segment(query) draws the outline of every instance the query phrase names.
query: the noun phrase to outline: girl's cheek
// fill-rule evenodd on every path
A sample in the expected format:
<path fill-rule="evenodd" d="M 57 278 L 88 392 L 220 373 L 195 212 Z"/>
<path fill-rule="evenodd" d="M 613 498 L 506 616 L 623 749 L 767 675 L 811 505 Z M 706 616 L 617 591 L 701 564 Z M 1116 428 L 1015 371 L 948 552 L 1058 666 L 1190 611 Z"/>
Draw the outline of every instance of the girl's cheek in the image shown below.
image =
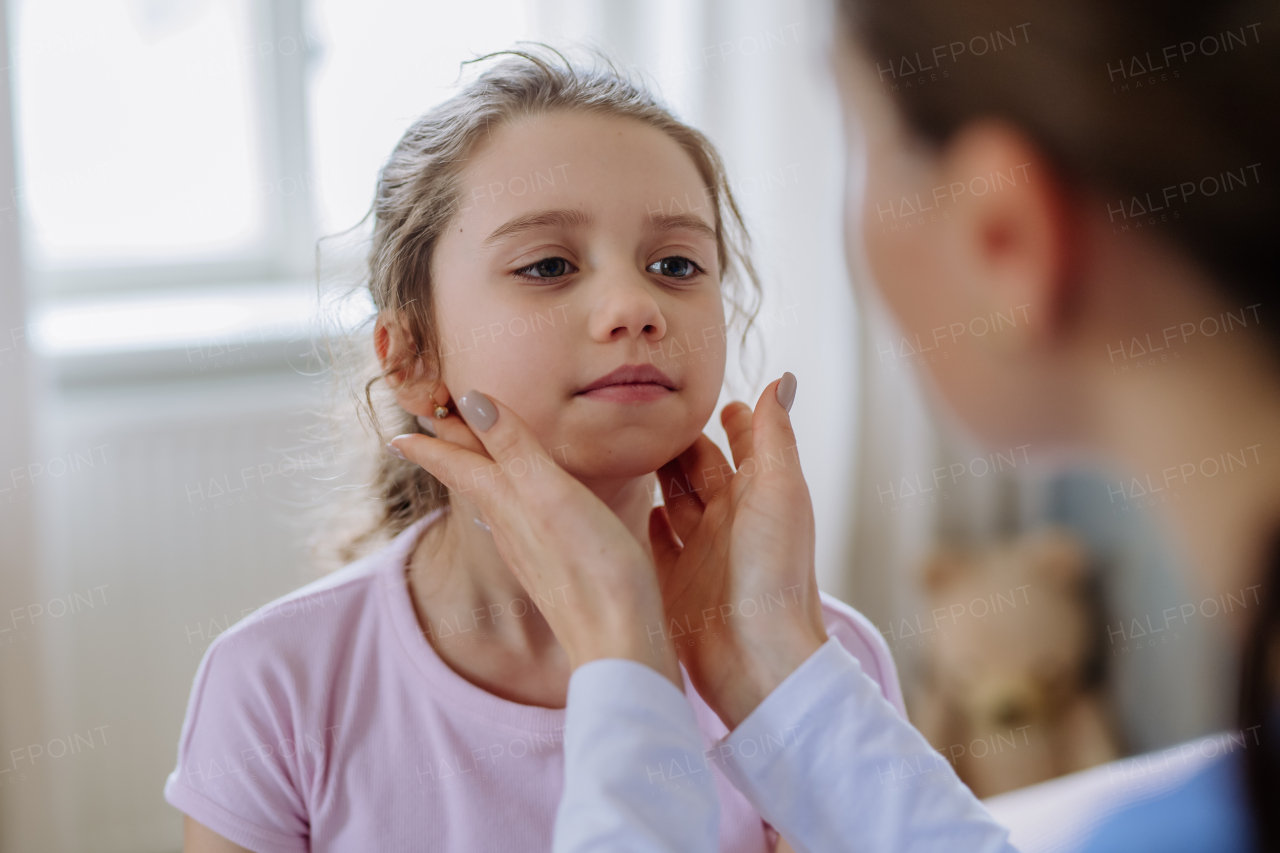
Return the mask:
<path fill-rule="evenodd" d="M 541 369 L 557 351 L 563 353 L 573 314 L 568 301 L 531 309 L 491 311 L 442 323 L 441 348 L 446 365 L 446 376 L 450 363 L 457 373 L 524 374 Z"/>
<path fill-rule="evenodd" d="M 678 362 L 687 387 L 695 393 L 690 401 L 696 417 L 713 410 L 718 399 L 724 379 L 729 331 L 718 303 L 710 308 L 695 322 L 668 335 L 668 351 L 676 353 L 673 360 Z"/>

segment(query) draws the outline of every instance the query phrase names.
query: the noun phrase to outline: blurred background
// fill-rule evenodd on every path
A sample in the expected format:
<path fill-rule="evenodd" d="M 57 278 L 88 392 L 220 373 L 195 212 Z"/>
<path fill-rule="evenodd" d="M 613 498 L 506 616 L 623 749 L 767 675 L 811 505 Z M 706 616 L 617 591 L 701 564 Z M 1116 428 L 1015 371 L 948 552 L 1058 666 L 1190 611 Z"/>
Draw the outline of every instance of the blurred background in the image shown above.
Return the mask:
<path fill-rule="evenodd" d="M 1117 472 L 1054 461 L 1039 447 L 979 449 L 935 411 L 920 371 L 927 359 L 945 357 L 945 344 L 905 340 L 847 271 L 842 245 L 843 141 L 827 63 L 832 29 L 826 4 L 799 0 L 483 0 L 4 0 L 0 29 L 0 495 L 0 851 L 178 851 L 182 816 L 162 800 L 195 670 L 210 641 L 256 608 L 318 576 L 306 549 L 315 509 L 350 479 L 341 444 L 323 431 L 328 373 L 311 353 L 324 316 L 367 336 L 368 303 L 339 296 L 358 279 L 363 229 L 379 166 L 412 119 L 449 95 L 462 61 L 530 38 L 560 47 L 595 46 L 642 74 L 677 111 L 719 145 L 754 238 L 766 293 L 752 353 L 759 372 L 732 367 L 725 397 L 754 398 L 768 379 L 790 369 L 801 379 L 793 417 L 817 515 L 819 575 L 824 589 L 862 610 L 884 634 L 901 671 L 913 718 L 980 794 L 996 794 L 1108 759 L 1163 747 L 1228 725 L 1233 685 L 1220 622 L 1181 582 L 1180 554 L 1160 551 L 1158 505 L 1171 499 Z M 1041 663 L 1066 637 L 1034 628 L 1042 616 L 1084 626 L 1085 641 L 1061 655 L 1069 674 L 1045 674 Z M 1094 708 L 1103 725 L 1083 741 L 1064 732 L 1062 718 L 1073 701 Z"/>

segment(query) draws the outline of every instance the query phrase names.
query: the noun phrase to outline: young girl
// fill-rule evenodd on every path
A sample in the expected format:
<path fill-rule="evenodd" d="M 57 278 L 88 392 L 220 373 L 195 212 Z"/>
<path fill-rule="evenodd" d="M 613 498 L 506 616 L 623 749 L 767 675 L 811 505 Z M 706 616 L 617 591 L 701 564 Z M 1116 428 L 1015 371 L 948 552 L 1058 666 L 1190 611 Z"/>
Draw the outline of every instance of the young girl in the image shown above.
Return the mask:
<path fill-rule="evenodd" d="M 603 500 L 646 549 L 656 470 L 694 443 L 713 412 L 723 380 L 726 352 L 723 282 L 756 281 L 743 250 L 745 235 L 718 156 L 708 141 L 611 68 L 581 68 L 540 54 L 513 52 L 407 130 L 379 176 L 368 286 L 379 312 L 372 340 L 384 380 L 400 411 L 387 436 L 456 422 L 456 400 L 470 388 L 483 388 L 523 418 L 547 452 L 467 472 L 463 484 L 558 464 Z M 558 606 L 555 592 L 531 601 L 502 559 L 463 487 L 453 492 L 393 450 L 384 455 L 375 485 L 382 503 L 381 521 L 370 537 L 394 537 L 381 549 L 262 609 L 211 643 L 197 674 L 166 799 L 186 814 L 186 849 L 278 851 L 378 850 L 503 851 L 549 849 L 563 774 L 562 734 L 569 665 L 540 611 Z M 679 779 L 668 767 L 651 770 L 653 783 L 678 792 L 682 785 L 715 784 L 721 805 L 720 846 L 725 851 L 772 851 L 778 838 L 710 761 Z M 878 631 L 848 606 L 824 597 L 825 628 L 851 652 L 905 716 L 892 660 Z M 708 746 L 726 734 L 725 727 L 686 681 L 686 691 Z M 696 642 L 697 630 L 715 630 L 715 614 L 703 625 L 654 625 L 653 643 Z M 727 606 L 787 606 L 786 590 L 775 599 Z"/>

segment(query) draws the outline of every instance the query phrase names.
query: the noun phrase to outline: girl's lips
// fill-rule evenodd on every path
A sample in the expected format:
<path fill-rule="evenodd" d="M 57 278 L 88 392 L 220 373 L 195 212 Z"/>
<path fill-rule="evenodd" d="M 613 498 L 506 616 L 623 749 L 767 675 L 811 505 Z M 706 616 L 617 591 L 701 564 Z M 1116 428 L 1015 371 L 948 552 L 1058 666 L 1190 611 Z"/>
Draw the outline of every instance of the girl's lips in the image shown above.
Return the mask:
<path fill-rule="evenodd" d="M 605 401 L 627 403 L 649 402 L 661 399 L 676 392 L 677 385 L 667 374 L 651 364 L 623 365 L 583 387 L 575 395 Z"/>
<path fill-rule="evenodd" d="M 582 393 L 577 395 L 598 400 L 623 403 L 648 402 L 659 400 L 675 392 L 666 387 L 653 383 L 629 383 L 627 384 L 613 384 Z"/>

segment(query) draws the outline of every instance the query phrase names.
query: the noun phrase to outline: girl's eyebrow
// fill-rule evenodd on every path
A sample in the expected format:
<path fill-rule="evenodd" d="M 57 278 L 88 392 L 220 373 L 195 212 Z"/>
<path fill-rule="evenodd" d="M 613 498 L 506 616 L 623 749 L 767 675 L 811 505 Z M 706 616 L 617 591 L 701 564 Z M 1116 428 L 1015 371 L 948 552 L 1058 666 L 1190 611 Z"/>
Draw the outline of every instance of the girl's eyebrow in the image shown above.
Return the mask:
<path fill-rule="evenodd" d="M 515 217 L 498 228 L 483 241 L 481 245 L 488 246 L 518 233 L 539 228 L 583 228 L 590 227 L 594 220 L 590 215 L 580 210 L 572 209 L 555 209 L 534 211 Z"/>
<path fill-rule="evenodd" d="M 648 231 L 661 232 L 676 230 L 691 230 L 714 241 L 717 237 L 715 230 L 699 217 L 692 214 L 683 214 L 679 215 L 671 214 L 650 214 L 648 221 Z"/>

